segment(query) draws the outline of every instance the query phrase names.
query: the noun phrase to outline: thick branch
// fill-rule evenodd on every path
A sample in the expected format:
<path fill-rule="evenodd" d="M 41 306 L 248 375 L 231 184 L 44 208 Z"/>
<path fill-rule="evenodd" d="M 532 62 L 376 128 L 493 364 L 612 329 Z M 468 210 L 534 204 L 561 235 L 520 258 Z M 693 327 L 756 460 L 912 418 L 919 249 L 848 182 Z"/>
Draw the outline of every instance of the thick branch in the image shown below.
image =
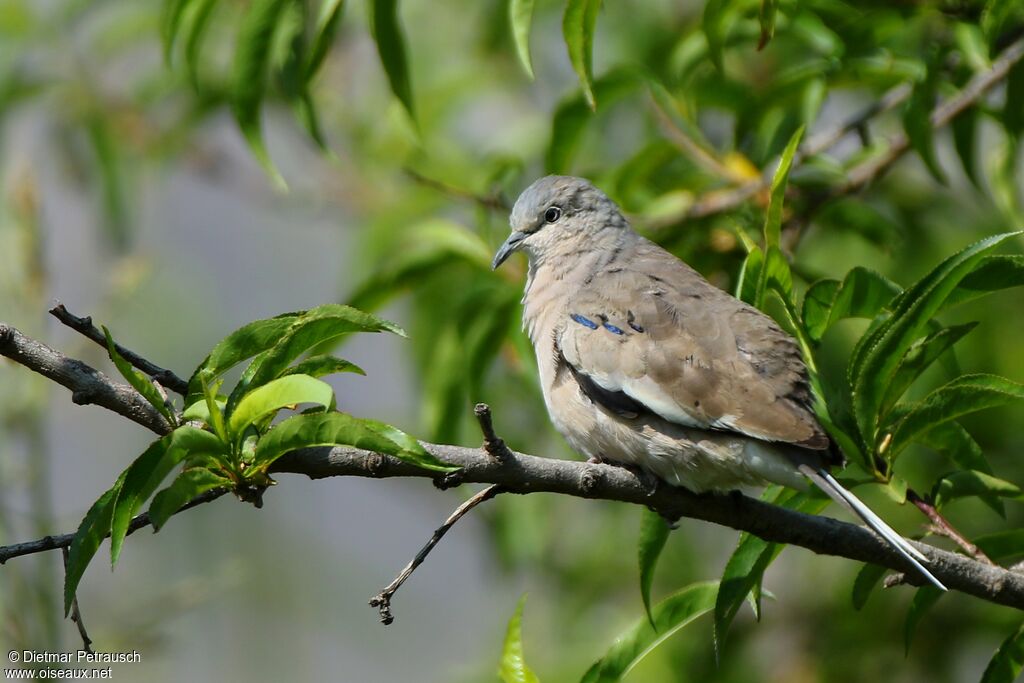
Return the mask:
<path fill-rule="evenodd" d="M 541 458 L 509 451 L 499 459 L 481 449 L 445 445 L 423 444 L 434 456 L 461 469 L 459 482 L 496 484 L 509 493 L 547 492 L 586 498 L 611 500 L 652 507 L 668 518 L 690 517 L 749 532 L 769 541 L 801 546 L 812 551 L 885 566 L 905 573 L 917 582 L 916 575 L 902 557 L 865 528 L 824 517 L 787 510 L 740 495 L 696 495 L 684 489 L 661 485 L 653 492 L 630 471 L 609 465 Z M 71 389 L 74 396 L 85 394 L 98 398 L 92 401 L 163 434 L 167 425 L 133 389 L 111 380 L 82 362 L 67 358 L 39 342 L 27 338 L 13 328 L 0 323 L 0 352 Z M 316 479 L 334 476 L 438 478 L 435 473 L 381 454 L 345 447 L 304 449 L 285 456 L 276 463 L 273 471 L 299 473 Z M 915 544 L 929 559 L 929 568 L 947 587 L 996 603 L 1024 609 L 1024 575 L 923 544 Z M 71 542 L 72 534 L 0 548 L 0 563 L 12 557 L 63 547 Z M 135 529 L 149 522 L 142 514 L 132 522 Z"/>
<path fill-rule="evenodd" d="M 920 581 L 910 564 L 866 528 L 821 516 L 810 515 L 770 505 L 742 495 L 693 494 L 685 489 L 661 485 L 651 494 L 636 475 L 621 467 L 536 457 L 511 451 L 508 458 L 498 461 L 480 449 L 445 445 L 424 444 L 428 451 L 445 462 L 463 468 L 463 482 L 497 484 L 510 493 L 548 492 L 584 498 L 611 500 L 652 507 L 669 518 L 685 517 L 706 521 L 751 533 L 769 541 L 801 546 L 819 554 L 836 555 L 863 562 L 869 562 L 907 573 L 910 582 Z M 920 543 L 913 544 L 929 558 L 928 568 L 948 587 L 996 603 L 1024 609 L 1024 575 Z M 275 464 L 274 471 L 304 474 L 314 479 L 335 476 L 392 477 L 434 477 L 438 475 L 387 456 L 347 447 L 305 449 L 288 454 Z"/>
<path fill-rule="evenodd" d="M 24 336 L 16 329 L 0 322 L 0 353 L 72 391 L 72 402 L 80 405 L 93 404 L 102 406 L 160 434 L 168 433 L 170 427 L 152 405 L 129 385 L 113 381 L 101 372 L 78 360 L 70 358 L 42 343 Z"/>

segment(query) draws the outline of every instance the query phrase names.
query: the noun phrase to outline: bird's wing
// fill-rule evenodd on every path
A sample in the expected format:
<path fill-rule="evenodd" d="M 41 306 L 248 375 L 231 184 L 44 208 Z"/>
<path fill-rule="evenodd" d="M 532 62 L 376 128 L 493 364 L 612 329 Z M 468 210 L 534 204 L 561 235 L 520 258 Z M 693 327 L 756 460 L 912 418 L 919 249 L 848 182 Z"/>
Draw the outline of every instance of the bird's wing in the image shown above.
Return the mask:
<path fill-rule="evenodd" d="M 558 351 L 587 396 L 611 411 L 627 418 L 645 410 L 672 422 L 692 428 L 733 431 L 762 440 L 789 443 L 816 450 L 828 449 L 830 442 L 810 409 L 811 397 L 805 367 L 796 344 L 772 319 L 708 283 L 703 277 L 657 245 L 644 241 L 608 266 L 592 274 L 568 299 L 567 318 L 558 328 L 556 340 Z"/>

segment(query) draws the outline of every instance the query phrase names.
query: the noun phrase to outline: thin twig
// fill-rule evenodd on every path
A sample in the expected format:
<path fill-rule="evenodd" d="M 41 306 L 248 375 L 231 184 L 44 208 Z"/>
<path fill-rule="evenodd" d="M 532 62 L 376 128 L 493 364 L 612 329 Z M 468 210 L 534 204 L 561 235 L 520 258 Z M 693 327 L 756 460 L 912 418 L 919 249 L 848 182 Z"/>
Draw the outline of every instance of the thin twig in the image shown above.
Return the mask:
<path fill-rule="evenodd" d="M 115 343 L 115 348 L 119 354 L 133 366 L 156 380 L 165 387 L 183 396 L 188 393 L 188 382 L 180 377 L 171 370 L 160 367 L 119 344 Z M 62 303 L 58 302 L 48 312 L 62 323 L 98 344 L 106 350 L 107 346 L 106 339 L 102 331 L 93 325 L 91 316 L 81 317 L 72 314 Z"/>
<path fill-rule="evenodd" d="M 931 502 L 923 498 L 911 489 L 907 490 L 907 500 L 920 510 L 930 521 L 933 533 L 944 536 L 952 540 L 969 555 L 979 561 L 994 566 L 999 566 L 992 560 L 976 545 L 972 543 L 955 528 L 935 507 Z"/>
<path fill-rule="evenodd" d="M 94 652 L 91 647 L 93 641 L 88 634 L 82 618 L 79 606 L 77 594 L 72 598 L 71 609 L 71 619 L 76 625 L 83 642 L 83 648 L 85 652 L 92 653 Z M 69 552 L 67 546 L 61 548 L 65 572 L 67 572 L 69 557 Z"/>
<path fill-rule="evenodd" d="M 66 549 L 71 545 L 75 536 L 74 532 L 65 534 L 46 536 L 37 540 L 4 546 L 0 547 L 0 565 L 13 558 L 58 549 Z M 215 489 L 201 494 L 181 507 L 175 514 L 215 500 L 226 493 L 226 489 Z M 147 511 L 138 515 L 131 520 L 128 527 L 127 536 L 142 528 L 150 525 L 151 521 Z"/>
<path fill-rule="evenodd" d="M 509 456 L 511 452 L 504 440 L 497 436 L 493 427 L 491 411 L 489 406 L 484 403 L 478 403 L 474 408 L 474 413 L 480 425 L 484 437 L 483 448 L 486 453 L 500 462 L 506 460 Z"/>
<path fill-rule="evenodd" d="M 480 504 L 494 497 L 503 491 L 501 486 L 496 484 L 487 487 L 476 494 L 459 506 L 445 521 L 442 525 L 435 530 L 430 540 L 424 545 L 413 559 L 387 587 L 370 599 L 369 606 L 378 608 L 381 620 L 384 625 L 390 625 L 394 619 L 391 609 L 391 600 L 393 596 L 402 585 L 412 574 L 453 525 L 468 512 Z"/>
<path fill-rule="evenodd" d="M 480 195 L 472 192 L 426 176 L 410 168 L 403 169 L 407 175 L 418 183 L 439 191 L 449 196 L 464 200 L 471 201 L 489 210 L 504 212 L 508 212 L 511 208 L 500 194 Z"/>

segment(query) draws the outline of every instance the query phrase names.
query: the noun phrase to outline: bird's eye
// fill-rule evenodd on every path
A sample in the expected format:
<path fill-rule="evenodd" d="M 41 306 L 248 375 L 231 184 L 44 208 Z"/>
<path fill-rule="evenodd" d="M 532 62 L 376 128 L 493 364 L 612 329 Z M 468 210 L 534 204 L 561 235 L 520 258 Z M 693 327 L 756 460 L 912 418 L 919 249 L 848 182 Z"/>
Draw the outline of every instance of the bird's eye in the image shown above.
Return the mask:
<path fill-rule="evenodd" d="M 560 208 L 553 206 L 546 210 L 544 215 L 544 219 L 546 223 L 553 223 L 559 220 L 562 214 L 562 212 Z"/>

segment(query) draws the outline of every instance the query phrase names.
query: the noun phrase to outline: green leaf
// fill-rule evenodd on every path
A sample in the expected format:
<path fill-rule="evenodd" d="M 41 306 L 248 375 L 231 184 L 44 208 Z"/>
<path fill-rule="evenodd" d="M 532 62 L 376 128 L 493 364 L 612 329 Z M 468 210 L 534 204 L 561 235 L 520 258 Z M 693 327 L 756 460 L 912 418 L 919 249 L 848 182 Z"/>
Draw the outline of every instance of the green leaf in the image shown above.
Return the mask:
<path fill-rule="evenodd" d="M 772 180 L 770 191 L 770 197 L 764 227 L 765 248 L 769 250 L 773 247 L 778 248 L 780 241 L 783 205 L 790 169 L 804 132 L 804 127 L 800 126 L 792 136 L 782 154 Z"/>
<path fill-rule="evenodd" d="M 345 5 L 345 0 L 322 0 L 304 70 L 305 80 L 307 84 L 318 72 L 336 36 Z"/>
<path fill-rule="evenodd" d="M 498 673 L 503 683 L 538 683 L 538 678 L 526 664 L 523 650 L 521 626 L 523 609 L 525 604 L 526 597 L 525 593 L 519 600 L 514 613 L 508 624 L 502 651 L 502 655 Z"/>
<path fill-rule="evenodd" d="M 723 71 L 723 51 L 728 25 L 725 20 L 725 16 L 731 4 L 730 0 L 707 0 L 702 17 L 702 29 L 707 42 L 708 54 L 714 65 L 719 71 Z"/>
<path fill-rule="evenodd" d="M 151 380 L 144 374 L 134 369 L 118 352 L 108 328 L 101 326 L 106 339 L 106 344 L 109 356 L 119 372 L 138 393 L 142 395 L 167 422 L 172 428 L 176 423 L 175 414 Z"/>
<path fill-rule="evenodd" d="M 318 355 L 306 359 L 282 371 L 279 376 L 300 375 L 307 375 L 313 377 L 320 377 L 340 373 L 353 373 L 365 376 L 365 372 L 358 366 L 346 360 L 329 355 Z"/>
<path fill-rule="evenodd" d="M 935 426 L 919 436 L 916 440 L 929 448 L 945 455 L 958 467 L 965 470 L 976 470 L 986 474 L 992 474 L 991 468 L 976 440 L 958 422 L 950 421 Z M 1005 507 L 998 497 L 990 495 L 984 495 L 979 498 L 998 515 L 1005 518 Z"/>
<path fill-rule="evenodd" d="M 936 63 L 932 63 L 928 67 L 924 78 L 920 79 L 915 84 L 903 116 L 903 125 L 912 148 L 916 151 L 936 181 L 946 185 L 946 179 L 936 156 L 933 135 L 933 127 L 930 116 L 936 100 L 936 93 L 939 80 L 939 70 Z"/>
<path fill-rule="evenodd" d="M 893 432 L 890 452 L 893 457 L 921 434 L 940 424 L 954 420 L 964 415 L 988 408 L 1003 405 L 1015 400 L 1024 399 L 1024 385 L 996 375 L 974 374 L 959 377 L 940 387 L 912 406 L 910 410 L 897 424 Z"/>
<path fill-rule="evenodd" d="M 517 54 L 524 69 L 531 80 L 535 78 L 532 64 L 529 43 L 535 0 L 509 0 L 509 6 L 510 22 Z"/>
<path fill-rule="evenodd" d="M 778 5 L 778 0 L 761 0 L 759 14 L 760 32 L 760 36 L 757 49 L 762 50 L 773 37 L 774 35 Z"/>
<path fill-rule="evenodd" d="M 185 10 L 193 0 L 167 0 L 164 4 L 161 17 L 160 29 L 164 47 L 164 57 L 167 64 L 171 63 L 174 45 L 181 22 L 185 14 Z"/>
<path fill-rule="evenodd" d="M 640 590 L 645 611 L 652 628 L 654 627 L 654 618 L 651 610 L 650 597 L 654 574 L 658 559 L 665 545 L 671 531 L 670 526 L 660 514 L 646 507 L 642 512 L 641 525 L 638 547 L 638 559 L 640 574 Z"/>
<path fill-rule="evenodd" d="M 944 305 L 944 309 L 966 302 L 995 291 L 1024 285 L 1024 255 L 989 255 L 984 258 L 969 274 L 965 276 L 948 298 Z"/>
<path fill-rule="evenodd" d="M 619 637 L 601 659 L 594 663 L 582 678 L 580 683 L 613 683 L 621 680 L 647 655 L 681 629 L 713 609 L 718 586 L 716 582 L 705 582 L 690 585 L 658 603 L 653 609 L 653 628 L 646 618 L 639 620 Z"/>
<path fill-rule="evenodd" d="M 104 493 L 90 508 L 80 524 L 72 541 L 65 570 L 64 593 L 64 615 L 68 615 L 79 583 L 87 566 L 97 551 L 102 541 L 110 531 L 115 502 L 126 475 L 122 474 L 111 488 Z"/>
<path fill-rule="evenodd" d="M 261 385 L 280 375 L 290 364 L 310 349 L 355 332 L 376 332 L 387 331 L 404 336 L 404 331 L 396 325 L 354 308 L 338 304 L 326 304 L 307 311 L 295 318 L 272 346 L 254 360 L 229 396 L 227 411 L 229 416 L 243 396 L 253 388 Z"/>
<path fill-rule="evenodd" d="M 184 424 L 171 433 L 153 442 L 121 475 L 123 483 L 116 498 L 110 526 L 111 538 L 111 567 L 115 565 L 121 552 L 131 519 L 138 513 L 144 503 L 156 490 L 170 472 L 187 456 L 199 454 L 222 454 L 227 452 L 227 445 L 213 434 Z"/>
<path fill-rule="evenodd" d="M 824 280 L 817 282 L 809 288 L 803 303 L 803 320 L 809 336 L 813 341 L 819 341 L 829 329 L 842 319 L 853 317 L 872 318 L 884 309 L 901 290 L 899 286 L 873 270 L 858 266 L 848 271 L 841 284 L 834 280 Z"/>
<path fill-rule="evenodd" d="M 957 471 L 945 476 L 937 482 L 933 490 L 933 495 L 936 507 L 940 507 L 953 500 L 964 497 L 990 495 L 1017 499 L 1021 499 L 1022 493 L 1021 488 L 1010 482 L 976 471 Z"/>
<path fill-rule="evenodd" d="M 304 312 L 282 314 L 273 318 L 255 321 L 247 324 L 236 330 L 219 342 L 193 373 L 189 381 L 189 395 L 185 405 L 189 405 L 202 395 L 201 373 L 213 380 L 245 359 L 252 357 L 274 346 Z"/>
<path fill-rule="evenodd" d="M 415 123 L 417 119 L 414 103 L 411 80 L 406 53 L 405 39 L 399 21 L 397 7 L 397 0 L 370 0 L 371 9 L 370 16 L 371 33 L 376 44 L 379 56 L 393 93 L 403 105 L 411 120 Z"/>
<path fill-rule="evenodd" d="M 854 609 L 861 610 L 865 604 L 870 594 L 881 579 L 887 570 L 882 566 L 868 563 L 863 566 L 856 576 L 852 591 L 852 602 Z"/>
<path fill-rule="evenodd" d="M 445 472 L 457 469 L 444 464 L 430 454 L 412 437 L 389 425 L 372 420 L 359 419 L 345 413 L 329 412 L 293 416 L 271 428 L 257 443 L 253 458 L 253 467 L 265 472 L 276 459 L 289 452 L 301 448 L 321 446 L 346 445 L 393 456 L 426 469 Z"/>
<path fill-rule="evenodd" d="M 959 115 L 953 118 L 950 125 L 954 143 L 954 147 L 966 176 L 975 188 L 981 189 L 978 172 L 976 147 L 977 135 L 977 126 L 979 119 L 979 110 L 975 107 L 969 107 Z"/>
<path fill-rule="evenodd" d="M 1000 646 L 984 671 L 981 683 L 1012 683 L 1017 680 L 1024 666 L 1024 624 L 1008 636 Z"/>
<path fill-rule="evenodd" d="M 232 108 L 237 122 L 253 154 L 277 186 L 286 190 L 287 185 L 270 158 L 265 147 L 261 130 L 261 105 L 267 94 L 268 72 L 272 53 L 271 49 L 275 31 L 285 10 L 290 4 L 290 0 L 254 0 L 241 20 L 234 56 L 231 91 Z"/>
<path fill-rule="evenodd" d="M 776 291 L 787 308 L 792 310 L 792 276 L 789 264 L 781 250 L 778 246 L 772 246 L 767 249 L 765 265 L 760 270 L 754 306 L 763 310 L 765 305 L 765 297 L 768 291 Z"/>
<path fill-rule="evenodd" d="M 936 360 L 956 343 L 977 326 L 976 321 L 965 324 L 942 328 L 920 341 L 915 343 L 908 349 L 896 370 L 884 395 L 880 410 L 884 416 L 920 375 Z"/>
<path fill-rule="evenodd" d="M 311 403 L 321 405 L 328 409 L 334 404 L 334 392 L 332 386 L 323 381 L 306 375 L 296 374 L 275 379 L 258 387 L 245 395 L 238 403 L 228 420 L 228 432 L 236 442 L 240 441 L 246 430 L 252 424 L 276 413 L 285 407 L 304 403 Z"/>
<path fill-rule="evenodd" d="M 853 390 L 854 414 L 865 443 L 874 444 L 879 407 L 893 375 L 903 356 L 960 281 L 973 270 L 986 253 L 1008 238 L 1019 233 L 1005 233 L 984 239 L 951 256 L 895 299 L 892 303 L 893 315 L 863 336 L 852 354 L 848 374 Z"/>
<path fill-rule="evenodd" d="M 910 645 L 917 627 L 923 617 L 945 592 L 931 585 L 927 585 L 917 589 L 908 611 L 904 627 L 904 636 L 905 652 L 909 653 Z"/>
<path fill-rule="evenodd" d="M 991 559 L 996 562 L 1003 562 L 1016 559 L 1024 554 L 1024 529 L 1016 528 L 984 535 L 973 539 L 974 544 Z"/>
<path fill-rule="evenodd" d="M 563 18 L 563 34 L 571 63 L 580 81 L 584 98 L 592 111 L 597 108 L 593 85 L 592 60 L 594 32 L 598 13 L 601 5 L 601 0 L 568 0 Z"/>
<path fill-rule="evenodd" d="M 232 484 L 231 480 L 216 474 L 208 469 L 195 468 L 183 471 L 170 486 L 157 493 L 152 502 L 148 511 L 154 531 L 159 531 L 171 516 L 175 514 L 180 508 L 202 493 L 217 488 L 229 488 Z"/>
<path fill-rule="evenodd" d="M 758 288 L 764 261 L 764 255 L 760 248 L 755 246 L 746 256 L 737 279 L 736 292 L 736 297 L 747 303 L 755 306 L 758 298 Z"/>
<path fill-rule="evenodd" d="M 213 12 L 218 0 L 199 0 L 193 4 L 194 9 L 191 13 L 191 21 L 187 33 L 184 52 L 187 71 L 194 87 L 199 90 L 201 85 L 199 76 L 200 62 L 200 53 L 203 39 L 209 26 Z"/>

